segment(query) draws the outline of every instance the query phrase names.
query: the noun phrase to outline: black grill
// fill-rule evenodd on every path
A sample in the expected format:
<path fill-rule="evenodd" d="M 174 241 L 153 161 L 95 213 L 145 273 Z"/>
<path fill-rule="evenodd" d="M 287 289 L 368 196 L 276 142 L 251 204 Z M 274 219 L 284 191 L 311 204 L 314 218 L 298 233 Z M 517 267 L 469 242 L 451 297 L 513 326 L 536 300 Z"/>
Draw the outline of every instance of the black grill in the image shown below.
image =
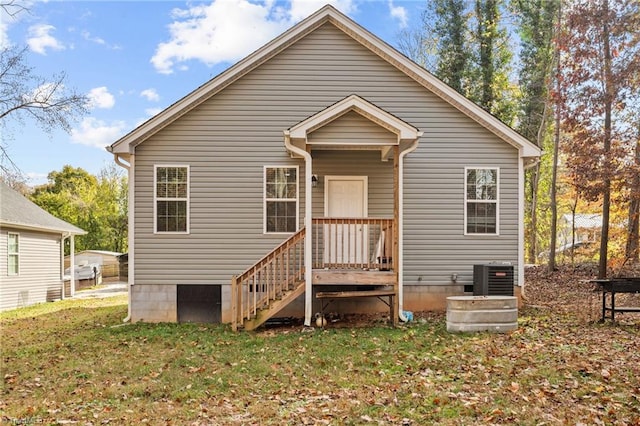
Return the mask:
<path fill-rule="evenodd" d="M 474 279 L 473 294 L 477 296 L 499 295 L 510 296 L 514 296 L 514 269 L 512 265 L 483 264 L 485 265 L 474 265 Z"/>

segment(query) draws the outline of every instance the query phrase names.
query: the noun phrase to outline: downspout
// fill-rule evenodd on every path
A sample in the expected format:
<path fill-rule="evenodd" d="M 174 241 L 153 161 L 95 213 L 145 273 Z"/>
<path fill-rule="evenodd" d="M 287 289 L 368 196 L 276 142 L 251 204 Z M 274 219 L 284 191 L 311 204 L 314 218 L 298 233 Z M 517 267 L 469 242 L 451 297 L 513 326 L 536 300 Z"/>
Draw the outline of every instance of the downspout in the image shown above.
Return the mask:
<path fill-rule="evenodd" d="M 65 291 L 64 270 L 65 272 L 64 261 L 65 256 L 64 253 L 64 241 L 68 238 L 70 234 L 68 233 L 62 233 L 61 235 L 60 260 L 60 267 L 61 271 L 60 272 L 62 284 L 61 291 L 61 300 L 65 300 Z M 70 266 L 70 270 L 73 269 Z"/>
<path fill-rule="evenodd" d="M 134 177 L 131 170 L 134 163 L 134 155 L 130 154 L 129 164 L 123 162 L 118 154 L 114 153 L 114 159 L 117 164 L 127 170 L 128 180 L 128 206 L 129 204 L 128 213 L 128 281 L 127 285 L 128 293 L 128 307 L 127 316 L 121 321 L 125 323 L 131 321 L 131 289 L 134 281 L 133 270 L 134 263 L 133 258 L 133 243 L 134 229 L 133 210 L 131 207 L 133 204 L 133 190 L 135 182 Z"/>
<path fill-rule="evenodd" d="M 284 130 L 285 142 L 285 146 L 289 152 L 302 156 L 305 160 L 305 212 L 304 225 L 306 230 L 305 235 L 304 249 L 305 257 L 304 261 L 305 265 L 305 317 L 304 326 L 311 326 L 313 296 L 312 281 L 312 186 L 311 182 L 312 168 L 312 157 L 310 153 L 292 144 L 289 130 Z"/>
<path fill-rule="evenodd" d="M 422 136 L 423 132 L 419 132 L 416 138 L 408 148 L 400 153 L 399 158 L 399 168 L 398 175 L 401 182 L 398 183 L 399 198 L 398 213 L 398 225 L 399 229 L 398 236 L 398 281 L 398 296 L 399 306 L 398 313 L 399 319 L 403 322 L 408 322 L 408 318 L 404 316 L 403 305 L 403 270 L 404 256 L 403 252 L 404 242 L 404 195 L 403 197 L 404 189 L 404 157 L 408 154 L 416 150 L 418 146 L 418 139 Z"/>
<path fill-rule="evenodd" d="M 74 236 L 72 233 L 70 236 L 70 297 L 75 297 L 75 241 Z"/>

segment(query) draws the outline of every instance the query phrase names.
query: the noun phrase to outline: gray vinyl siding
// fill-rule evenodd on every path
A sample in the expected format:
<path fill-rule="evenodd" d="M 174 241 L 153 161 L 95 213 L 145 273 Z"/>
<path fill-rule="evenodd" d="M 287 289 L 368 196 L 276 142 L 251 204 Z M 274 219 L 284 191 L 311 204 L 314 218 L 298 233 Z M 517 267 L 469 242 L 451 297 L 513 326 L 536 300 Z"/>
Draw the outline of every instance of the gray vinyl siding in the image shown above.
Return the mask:
<path fill-rule="evenodd" d="M 492 262 L 509 262 L 514 265 L 517 281 L 518 247 L 518 158 L 515 149 L 497 139 L 487 132 L 476 131 L 454 137 L 441 133 L 425 134 L 417 151 L 408 155 L 405 162 L 404 201 L 404 285 L 442 285 L 451 284 L 450 275 L 454 273 L 458 274 L 458 284 L 472 284 L 473 265 Z M 500 170 L 499 193 L 499 222 L 500 232 L 498 236 L 484 236 L 464 235 L 464 177 L 465 167 L 494 167 Z"/>
<path fill-rule="evenodd" d="M 61 261 L 60 248 L 60 235 L 7 228 L 3 227 L 0 233 L 0 310 L 13 309 L 37 303 L 60 299 L 62 286 L 60 265 Z M 9 232 L 19 233 L 19 275 L 8 275 L 8 251 L 7 240 Z"/>
<path fill-rule="evenodd" d="M 494 260 L 517 262 L 517 190 L 518 164 L 517 151 L 330 24 L 326 24 L 241 78 L 137 147 L 135 165 L 135 284 L 228 284 L 232 275 L 240 273 L 282 241 L 286 235 L 263 235 L 263 166 L 299 165 L 300 224 L 304 218 L 304 160 L 291 158 L 284 148 L 283 131 L 353 93 L 424 131 L 419 148 L 405 158 L 405 284 L 436 284 L 448 284 L 451 273 L 456 272 L 463 277 L 476 263 Z M 325 175 L 369 175 L 369 216 L 391 216 L 393 212 L 393 187 L 392 162 L 381 162 L 379 152 L 357 151 L 313 151 L 314 171 L 322 181 Z M 154 164 L 190 165 L 190 235 L 153 234 L 153 168 Z M 500 167 L 500 237 L 463 236 L 464 166 Z M 313 137 L 335 138 L 338 133 L 353 134 L 363 130 L 350 128 L 349 123 L 361 124 L 360 118 L 350 115 L 331 124 Z M 313 192 L 314 216 L 323 216 L 323 189 L 321 185 Z M 367 123 L 374 139 L 387 136 L 384 130 Z"/>
<path fill-rule="evenodd" d="M 317 143 L 334 144 L 339 143 L 353 145 L 382 144 L 392 144 L 397 142 L 397 136 L 389 131 L 367 119 L 358 113 L 351 111 L 341 117 L 313 132 L 309 136 L 309 144 Z"/>
<path fill-rule="evenodd" d="M 313 217 L 324 217 L 324 176 L 368 176 L 368 217 L 393 217 L 393 161 L 381 161 L 379 151 L 313 151 L 313 174 L 318 175 L 319 181 L 318 186 L 313 189 Z"/>

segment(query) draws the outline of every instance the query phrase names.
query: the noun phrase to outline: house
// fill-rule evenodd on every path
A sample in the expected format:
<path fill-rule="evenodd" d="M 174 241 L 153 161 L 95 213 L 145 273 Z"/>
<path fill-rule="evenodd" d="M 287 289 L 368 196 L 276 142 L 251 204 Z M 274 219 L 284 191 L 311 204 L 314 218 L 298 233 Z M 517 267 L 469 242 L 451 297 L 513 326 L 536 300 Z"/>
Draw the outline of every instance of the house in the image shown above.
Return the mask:
<path fill-rule="evenodd" d="M 68 292 L 63 286 L 64 252 L 65 240 L 69 239 L 72 253 L 75 235 L 87 234 L 83 230 L 55 217 L 7 186 L 4 182 L 0 182 L 0 260 L 0 310 L 12 309 L 46 301 L 51 301 L 73 295 L 75 290 L 73 284 Z"/>
<path fill-rule="evenodd" d="M 558 242 L 560 246 L 556 251 L 561 252 L 569 249 L 579 247 L 585 244 L 595 242 L 599 240 L 602 227 L 602 215 L 598 214 L 591 214 L 578 213 L 574 214 L 563 214 L 559 221 Z"/>
<path fill-rule="evenodd" d="M 119 257 L 121 253 L 111 251 L 99 250 L 85 250 L 75 254 L 75 265 L 95 264 L 99 265 L 102 277 L 106 278 L 109 277 L 117 277 L 119 274 Z M 65 268 L 68 268 L 70 264 L 70 255 L 65 258 Z"/>
<path fill-rule="evenodd" d="M 517 292 L 523 285 L 523 208 L 524 172 L 541 154 L 536 146 L 331 6 L 326 6 L 107 147 L 129 176 L 129 269 L 130 313 L 132 321 L 220 321 L 250 330 L 271 316 L 300 315 L 308 326 L 321 305 L 316 292 L 327 290 L 364 290 L 387 289 L 393 293 L 394 313 L 445 308 L 447 296 L 463 294 L 473 283 L 473 265 L 499 261 L 513 264 Z M 381 311 L 387 307 L 374 296 L 333 301 L 331 309 L 352 312 Z"/>

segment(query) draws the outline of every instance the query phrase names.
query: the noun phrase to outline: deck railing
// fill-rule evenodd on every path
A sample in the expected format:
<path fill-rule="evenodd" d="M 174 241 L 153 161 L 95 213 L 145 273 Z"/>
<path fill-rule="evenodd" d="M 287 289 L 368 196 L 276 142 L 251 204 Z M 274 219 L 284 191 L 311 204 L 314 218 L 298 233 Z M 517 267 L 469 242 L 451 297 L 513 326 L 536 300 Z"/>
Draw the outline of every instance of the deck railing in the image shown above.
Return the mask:
<path fill-rule="evenodd" d="M 312 261 L 314 269 L 345 269 L 388 270 L 394 269 L 393 259 L 394 223 L 393 218 L 313 218 L 312 223 Z"/>
<path fill-rule="evenodd" d="M 284 292 L 293 289 L 296 284 L 304 280 L 304 249 L 305 229 L 303 228 L 289 238 L 241 274 L 233 277 L 231 285 L 232 315 L 232 328 L 234 332 L 244 321 L 252 318 L 256 315 L 258 310 L 268 307 L 271 302 L 280 298 Z"/>

